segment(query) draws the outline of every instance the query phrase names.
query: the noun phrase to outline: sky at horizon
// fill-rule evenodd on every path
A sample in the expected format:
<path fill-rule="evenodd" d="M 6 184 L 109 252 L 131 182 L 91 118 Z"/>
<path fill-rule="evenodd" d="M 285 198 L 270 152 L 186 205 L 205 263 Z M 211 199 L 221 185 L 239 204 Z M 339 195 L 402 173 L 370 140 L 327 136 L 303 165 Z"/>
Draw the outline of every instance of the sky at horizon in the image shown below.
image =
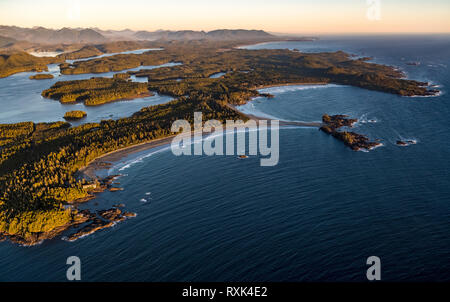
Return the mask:
<path fill-rule="evenodd" d="M 397 33 L 450 33 L 450 0 L 431 0 L 427 1 L 409 0 L 343 0 L 339 1 L 323 0 L 310 1 L 300 0 L 278 0 L 274 1 L 240 0 L 215 1 L 197 0 L 184 1 L 176 0 L 155 1 L 135 0 L 39 0 L 0 0 L 0 25 L 14 25 L 24 27 L 41 26 L 58 29 L 64 27 L 93 27 L 118 30 L 128 28 L 134 30 L 147 30 L 151 31 L 160 29 L 175 30 L 209 30 L 226 28 L 231 29 L 260 29 L 270 32 L 293 34 Z"/>

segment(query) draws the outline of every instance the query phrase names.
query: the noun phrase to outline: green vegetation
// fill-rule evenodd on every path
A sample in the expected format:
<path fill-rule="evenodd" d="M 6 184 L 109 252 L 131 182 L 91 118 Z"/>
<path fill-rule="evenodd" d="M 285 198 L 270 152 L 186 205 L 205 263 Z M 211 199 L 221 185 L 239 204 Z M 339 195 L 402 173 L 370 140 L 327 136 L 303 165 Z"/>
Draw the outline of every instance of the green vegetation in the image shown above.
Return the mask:
<path fill-rule="evenodd" d="M 73 60 L 85 58 L 102 55 L 104 53 L 96 47 L 92 45 L 87 45 L 78 50 L 68 53 L 64 53 L 57 56 L 66 60 Z"/>
<path fill-rule="evenodd" d="M 54 78 L 52 74 L 35 74 L 37 75 L 33 75 L 28 78 L 30 79 L 41 80 L 48 79 L 52 79 Z"/>
<path fill-rule="evenodd" d="M 151 90 L 172 96 L 176 99 L 168 103 L 144 108 L 130 117 L 117 120 L 110 120 L 73 127 L 64 122 L 35 124 L 31 122 L 0 126 L 0 233 L 31 242 L 36 239 L 36 234 L 47 234 L 45 238 L 51 238 L 54 231 L 75 221 L 77 216 L 75 210 L 69 212 L 63 208 L 66 203 L 89 197 L 89 188 L 87 180 L 77 177 L 77 171 L 99 156 L 115 150 L 171 135 L 171 126 L 174 120 L 185 119 L 193 123 L 193 112 L 202 111 L 204 120 L 215 119 L 220 121 L 242 119 L 246 121 L 247 117 L 232 109 L 230 104 L 243 104 L 260 93 L 255 89 L 262 86 L 292 83 L 339 83 L 404 95 L 429 93 L 419 82 L 399 79 L 400 73 L 390 67 L 369 63 L 364 60 L 353 60 L 344 52 L 307 54 L 284 50 L 244 50 L 230 48 L 236 44 L 197 42 L 164 44 L 165 50 L 138 55 L 119 55 L 81 62 L 67 67 L 71 73 L 118 70 L 158 62 L 181 61 L 183 65 L 140 71 L 133 74 L 148 77 L 149 83 L 135 83 L 127 81 L 127 75 L 118 75 L 113 78 L 94 78 L 87 80 L 59 82 L 43 92 L 44 96 L 66 102 L 84 101 L 88 105 L 99 104 L 120 98 L 125 98 Z M 352 146 L 371 146 L 364 136 L 349 132 L 340 132 L 336 129 L 348 123 L 340 118 L 326 116 L 322 129 Z M 209 78 L 210 75 L 222 71 L 229 71 L 222 78 Z"/>
<path fill-rule="evenodd" d="M 9 76 L 16 73 L 23 72 L 37 72 L 48 71 L 47 66 L 48 64 L 57 63 L 62 63 L 64 67 L 67 65 L 64 61 L 69 59 L 71 60 L 91 57 L 109 53 L 119 52 L 133 50 L 144 48 L 149 48 L 160 47 L 153 42 L 147 41 L 119 41 L 117 42 L 111 42 L 93 45 L 77 45 L 82 48 L 72 52 L 60 54 L 56 57 L 36 57 L 27 53 L 28 52 L 18 51 L 11 53 L 0 54 L 0 78 Z M 54 48 L 58 49 L 65 48 L 70 49 L 74 47 L 74 45 L 63 45 L 65 44 L 55 47 L 48 46 L 49 50 Z M 35 79 L 45 79 L 41 77 L 32 78 Z"/>
<path fill-rule="evenodd" d="M 76 212 L 68 209 L 66 210 L 62 208 L 58 209 L 55 209 L 43 211 L 38 210 L 36 211 L 27 211 L 21 212 L 13 217 L 10 217 L 8 212 L 0 212 L 0 233 L 8 234 L 12 240 L 22 243 L 29 244 L 33 244 L 39 242 L 39 235 L 42 233 L 54 231 L 55 229 L 60 228 L 70 223 L 74 219 Z"/>
<path fill-rule="evenodd" d="M 36 57 L 29 54 L 25 52 L 16 52 L 18 53 L 6 54 L 0 54 L 0 78 L 9 76 L 16 73 L 23 72 L 37 72 L 48 71 L 47 65 L 53 63 L 59 63 L 63 61 L 63 60 L 59 58 L 49 57 Z"/>
<path fill-rule="evenodd" d="M 190 100 L 183 98 L 162 105 L 145 108 L 131 117 L 115 121 L 111 120 L 69 128 L 66 123 L 36 124 L 31 123 L 26 125 L 20 124 L 8 125 L 7 132 L 4 136 L 10 138 L 11 142 L 3 144 L 0 163 L 0 223 L 4 226 L 0 231 L 7 235 L 19 236 L 24 240 L 28 238 L 34 238 L 32 233 L 49 231 L 60 226 L 68 216 L 66 212 L 61 212 L 61 208 L 65 203 L 88 197 L 90 193 L 82 187 L 87 181 L 75 178 L 75 172 L 95 158 L 105 153 L 142 142 L 171 135 L 170 128 L 173 121 L 180 118 L 186 118 L 193 122 L 193 111 L 202 111 L 205 117 L 209 119 L 213 118 L 221 120 L 245 118 L 233 110 L 209 97 L 205 96 L 200 98 Z M 45 224 L 34 224 L 32 229 L 23 226 L 13 233 L 8 232 L 11 224 L 15 225 L 15 221 L 21 221 L 23 213 L 31 213 L 39 212 L 50 217 L 61 215 L 60 219 L 47 219 Z M 50 221 L 58 221 L 50 226 Z"/>
<path fill-rule="evenodd" d="M 402 79 L 403 74 L 391 67 L 367 62 L 367 58 L 353 60 L 350 55 L 340 51 L 332 53 L 301 53 L 288 50 L 270 49 L 255 50 L 233 49 L 234 44 L 225 42 L 217 43 L 195 41 L 190 43 L 174 43 L 162 44 L 165 50 L 140 54 L 123 54 L 67 64 L 61 64 L 61 73 L 66 74 L 99 73 L 129 69 L 145 65 L 157 65 L 170 62 L 180 62 L 184 64 L 177 66 L 138 71 L 129 73 L 141 77 L 149 77 L 154 86 L 161 92 L 169 91 L 170 94 L 178 96 L 183 94 L 184 87 L 188 84 L 184 81 L 175 85 L 171 82 L 177 79 L 201 79 L 205 83 L 203 79 L 215 73 L 229 71 L 224 77 L 224 81 L 233 85 L 238 85 L 251 89 L 259 86 L 292 83 L 333 83 L 356 86 L 363 88 L 393 93 L 405 96 L 434 94 L 434 91 L 427 90 L 426 83 Z"/>
<path fill-rule="evenodd" d="M 118 79 L 128 80 L 130 78 L 130 74 L 126 73 L 117 73 L 113 75 L 113 78 Z"/>
<path fill-rule="evenodd" d="M 74 120 L 81 119 L 87 116 L 87 113 L 83 111 L 80 111 L 76 110 L 74 111 L 70 111 L 65 113 L 64 118 L 64 119 L 69 120 Z"/>
<path fill-rule="evenodd" d="M 0 124 L 0 146 L 1 146 L 20 140 L 27 137 L 35 130 L 33 122 L 22 122 L 24 123 L 10 124 Z"/>
<path fill-rule="evenodd" d="M 135 68 L 144 65 L 158 65 L 166 63 L 170 61 L 170 58 L 166 56 L 161 57 L 143 53 L 145 54 L 121 54 L 94 59 L 83 61 L 77 61 L 72 64 L 64 63 L 60 65 L 61 73 L 66 75 L 92 73 L 103 73 L 113 71 L 120 71 L 126 69 Z M 159 51 L 155 53 L 160 53 Z"/>
<path fill-rule="evenodd" d="M 124 80 L 116 77 L 114 78 L 108 78 L 97 77 L 86 80 L 64 81 L 58 82 L 48 89 L 42 92 L 42 96 L 58 100 L 62 103 L 71 103 L 81 101 L 83 101 L 85 105 L 90 106 L 98 105 L 121 99 L 129 99 L 146 95 L 150 95 L 146 83 L 137 83 Z"/>

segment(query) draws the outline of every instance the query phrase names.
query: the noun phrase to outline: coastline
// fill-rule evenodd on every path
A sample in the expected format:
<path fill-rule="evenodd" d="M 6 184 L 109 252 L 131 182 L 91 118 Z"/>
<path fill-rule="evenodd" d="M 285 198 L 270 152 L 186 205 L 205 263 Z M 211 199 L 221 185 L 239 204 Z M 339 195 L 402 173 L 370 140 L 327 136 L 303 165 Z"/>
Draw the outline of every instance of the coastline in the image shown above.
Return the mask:
<path fill-rule="evenodd" d="M 96 104 L 84 104 L 85 106 L 89 106 L 94 107 L 116 102 L 131 101 L 138 98 L 143 98 L 155 96 L 156 94 L 150 91 L 146 92 L 145 92 L 138 94 L 137 94 L 127 97 L 116 99 L 104 103 Z M 79 101 L 77 101 L 73 103 L 77 103 Z"/>
<path fill-rule="evenodd" d="M 250 44 L 240 44 L 231 48 L 236 49 L 245 49 L 245 47 L 259 45 L 268 44 L 266 43 L 282 42 L 286 42 L 287 40 L 280 39 L 276 39 L 274 40 L 258 42 Z"/>
<path fill-rule="evenodd" d="M 309 122 L 293 121 L 289 121 L 279 120 L 279 126 L 290 126 L 311 127 L 316 127 L 318 128 L 322 126 L 322 122 Z M 250 114 L 244 113 L 240 111 L 236 108 L 236 105 L 231 104 L 227 104 L 228 107 L 236 111 L 252 120 L 256 121 L 257 123 L 262 120 L 274 120 L 272 119 L 271 119 Z"/>
<path fill-rule="evenodd" d="M 293 86 L 297 86 L 316 85 L 324 85 L 333 84 L 329 82 L 316 82 L 308 83 L 300 82 L 296 82 L 294 83 L 275 84 L 268 85 L 264 85 L 252 87 L 252 89 L 258 90 L 261 89 L 277 87 Z"/>
<path fill-rule="evenodd" d="M 89 162 L 82 168 L 77 171 L 78 174 L 82 176 L 86 176 L 91 179 L 97 178 L 96 172 L 105 169 L 104 162 L 116 162 L 130 155 L 143 151 L 152 149 L 161 146 L 169 144 L 176 135 L 171 135 L 166 137 L 144 142 L 109 152 L 98 157 Z M 279 120 L 279 126 L 289 126 L 312 127 L 316 127 L 318 128 L 322 126 L 322 122 L 311 122 L 287 121 Z M 301 85 L 326 85 L 330 83 L 290 83 L 258 86 L 253 89 L 260 89 L 274 87 L 292 86 Z M 248 119 L 256 121 L 257 123 L 261 120 L 272 120 L 267 118 L 266 118 L 244 113 L 238 110 L 234 104 L 227 104 L 228 107 L 247 117 Z M 251 102 L 252 100 L 247 101 Z"/>
<path fill-rule="evenodd" d="M 131 96 L 115 99 L 103 103 L 93 104 L 86 104 L 85 101 L 77 101 L 65 102 L 61 102 L 61 100 L 48 97 L 41 95 L 42 98 L 57 101 L 62 105 L 68 105 L 80 103 L 84 104 L 84 106 L 89 107 L 94 107 L 101 106 L 107 104 L 116 102 L 131 101 L 138 98 L 144 98 L 151 97 L 156 95 L 154 92 L 150 91 L 146 92 L 144 92 L 139 94 L 135 94 Z"/>
<path fill-rule="evenodd" d="M 319 38 L 317 37 L 300 37 L 296 39 L 295 37 L 289 38 L 291 37 L 284 37 L 286 38 L 278 39 L 274 39 L 274 40 L 258 42 L 250 44 L 244 44 L 235 46 L 232 48 L 239 49 L 246 49 L 245 47 L 258 45 L 262 45 L 270 43 L 285 42 L 313 42 L 319 40 Z"/>
<path fill-rule="evenodd" d="M 176 135 L 171 135 L 166 137 L 160 138 L 154 140 L 143 142 L 138 144 L 125 147 L 117 150 L 111 151 L 100 156 L 87 163 L 84 167 L 78 170 L 77 173 L 82 176 L 86 176 L 91 179 L 97 178 L 96 171 L 100 170 L 105 169 L 104 162 L 117 162 L 123 158 L 136 153 L 154 148 L 165 145 L 170 143 L 172 139 Z"/>
<path fill-rule="evenodd" d="M 128 156 L 139 152 L 148 150 L 171 143 L 176 134 L 148 141 L 125 147 L 106 153 L 95 158 L 89 162 L 75 173 L 76 177 L 82 177 L 95 181 L 99 180 L 105 184 L 110 184 L 116 175 L 107 177 L 103 179 L 98 176 L 96 172 L 109 168 L 112 162 L 117 162 Z M 53 239 L 74 226 L 79 226 L 81 221 L 87 221 L 91 218 L 92 213 L 85 214 L 87 215 L 82 214 L 72 221 L 52 231 L 40 234 L 38 237 L 27 239 L 15 236 L 10 236 L 6 234 L 0 234 L 14 242 L 29 246 L 37 244 L 46 239 Z M 95 232 L 98 230 L 111 227 L 117 222 L 124 220 L 124 215 L 129 215 L 124 213 L 122 216 L 118 216 L 118 220 L 98 225 L 93 223 L 94 226 L 91 230 L 89 226 L 80 229 L 74 235 L 76 239 Z M 279 120 L 279 126 L 289 126 L 312 127 L 320 128 L 324 124 L 321 122 L 307 122 L 287 121 Z M 97 189 L 89 193 L 87 197 L 67 203 L 70 205 L 74 205 L 86 202 L 91 200 L 97 198 L 96 193 L 100 193 L 107 189 L 107 185 L 103 188 Z M 236 105 L 232 104 L 226 104 L 229 108 L 236 111 L 246 117 L 250 120 L 254 120 L 258 125 L 261 120 L 271 120 L 266 118 L 244 113 L 238 110 Z M 284 84 L 264 85 L 254 89 L 260 89 L 274 87 L 292 86 L 299 85 L 325 85 L 330 83 L 286 83 Z M 104 210 L 105 211 L 113 211 L 114 209 Z M 133 217 L 137 214 L 131 213 Z M 246 102 L 251 102 L 251 99 Z M 379 145 L 373 146 L 378 147 Z"/>

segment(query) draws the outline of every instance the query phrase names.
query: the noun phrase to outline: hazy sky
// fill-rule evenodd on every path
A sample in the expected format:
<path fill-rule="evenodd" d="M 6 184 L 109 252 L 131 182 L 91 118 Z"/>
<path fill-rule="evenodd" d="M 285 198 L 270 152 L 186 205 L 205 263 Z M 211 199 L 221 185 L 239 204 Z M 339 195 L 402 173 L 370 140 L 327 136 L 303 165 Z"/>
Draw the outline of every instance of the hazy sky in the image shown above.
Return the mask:
<path fill-rule="evenodd" d="M 71 27 L 98 27 L 102 29 L 119 29 L 150 30 L 165 29 L 178 30 L 182 29 L 205 30 L 228 28 L 261 29 L 272 32 L 293 33 L 339 33 L 450 32 L 450 0 L 429 0 L 425 1 L 411 0 L 342 0 L 338 1 L 320 0 L 309 1 L 297 0 L 207 0 L 186 0 L 182 1 L 170 0 L 155 1 L 147 0 L 0 0 L 0 25 L 14 25 L 26 27 L 41 26 L 54 28 Z"/>

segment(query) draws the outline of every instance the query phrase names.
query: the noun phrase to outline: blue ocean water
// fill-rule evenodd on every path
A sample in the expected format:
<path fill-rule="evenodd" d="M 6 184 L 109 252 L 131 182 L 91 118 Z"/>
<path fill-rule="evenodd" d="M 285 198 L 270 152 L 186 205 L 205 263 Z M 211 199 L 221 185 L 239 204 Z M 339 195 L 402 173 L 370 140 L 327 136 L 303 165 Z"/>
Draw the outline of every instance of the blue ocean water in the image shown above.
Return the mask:
<path fill-rule="evenodd" d="M 442 96 L 409 98 L 339 85 L 281 87 L 267 89 L 276 97 L 272 99 L 259 98 L 241 108 L 246 112 L 267 115 L 287 120 L 319 121 L 322 114 L 348 114 L 361 120 L 355 127 L 356 131 L 382 140 L 384 146 L 368 152 L 354 152 L 338 141 L 314 128 L 280 128 L 280 162 L 275 167 L 261 167 L 259 155 L 241 161 L 234 156 L 174 156 L 166 146 L 132 155 L 119 161 L 107 173 L 124 175 L 118 180 L 125 191 L 103 193 L 83 207 L 104 209 L 121 202 L 138 216 L 87 237 L 71 242 L 55 239 L 37 246 L 25 248 L 5 242 L 0 243 L 0 281 L 65 281 L 67 257 L 75 255 L 82 260 L 82 281 L 366 281 L 367 257 L 375 255 L 381 258 L 381 279 L 387 281 L 450 281 L 450 181 L 449 177 L 450 99 L 447 91 L 450 86 L 450 36 L 388 36 L 384 37 L 326 37 L 316 42 L 287 42 L 258 45 L 253 47 L 297 48 L 301 51 L 318 51 L 343 50 L 359 55 L 374 56 L 374 61 L 396 65 L 407 73 L 409 78 L 429 81 L 441 86 Z M 395 145 L 397 139 L 415 139 L 418 143 L 404 148 Z M 419 66 L 405 65 L 410 61 L 421 61 Z"/>

